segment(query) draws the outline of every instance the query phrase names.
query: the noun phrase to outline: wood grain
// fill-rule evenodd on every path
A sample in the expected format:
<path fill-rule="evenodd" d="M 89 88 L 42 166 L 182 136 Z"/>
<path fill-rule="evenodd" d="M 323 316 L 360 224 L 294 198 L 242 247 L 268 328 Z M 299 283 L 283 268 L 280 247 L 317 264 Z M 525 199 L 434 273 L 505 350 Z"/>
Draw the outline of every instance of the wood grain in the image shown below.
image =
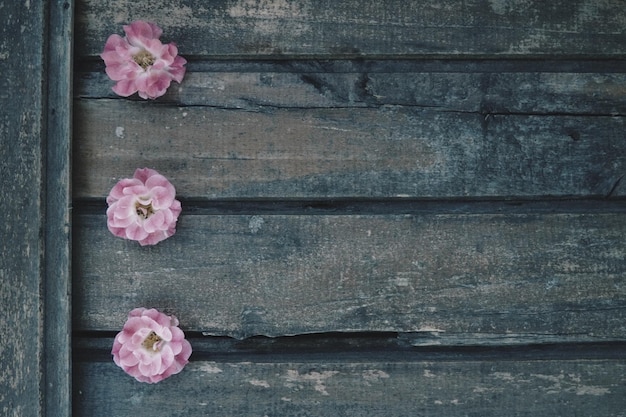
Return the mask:
<path fill-rule="evenodd" d="M 105 363 L 78 363 L 75 375 L 75 407 L 80 414 L 94 417 L 116 415 L 151 416 L 171 416 L 174 409 L 178 415 L 247 416 L 362 416 L 391 416 L 426 415 L 465 416 L 470 415 L 501 416 L 504 409 L 507 416 L 552 415 L 624 416 L 623 399 L 626 394 L 626 366 L 622 360 L 469 361 L 375 360 L 318 361 L 294 359 L 256 362 L 206 361 L 191 362 L 180 374 L 153 386 L 138 383 L 125 374 L 110 361 Z"/>
<path fill-rule="evenodd" d="M 113 237 L 107 230 L 104 215 L 82 215 L 77 218 L 75 262 L 75 327 L 79 330 L 119 330 L 128 311 L 137 306 L 155 307 L 176 314 L 186 330 L 239 337 L 263 334 L 273 336 L 326 332 L 414 332 L 426 337 L 413 344 L 445 344 L 448 335 L 452 344 L 502 343 L 509 337 L 511 343 L 530 343 L 626 339 L 626 294 L 622 279 L 626 273 L 625 218 L 623 213 L 590 214 L 416 215 L 314 215 L 198 215 L 182 216 L 176 235 L 155 247 L 143 248 L 132 242 Z"/>
<path fill-rule="evenodd" d="M 3 161 L 0 167 L 0 214 L 1 218 L 0 237 L 0 361 L 0 414 L 4 416 L 42 416 L 41 374 L 43 343 L 42 318 L 41 314 L 42 222 L 43 203 L 41 194 L 43 187 L 42 157 L 45 108 L 42 99 L 44 53 L 43 49 L 44 7 L 39 2 L 32 5 L 0 0 L 0 36 L 3 40 L 0 45 L 0 153 Z M 28 31 L 20 30 L 28 26 Z"/>
<path fill-rule="evenodd" d="M 626 188 L 615 186 L 626 171 L 626 143 L 623 139 L 624 117 L 492 115 L 477 113 L 434 111 L 405 107 L 309 109 L 270 109 L 259 111 L 245 111 L 211 108 L 159 106 L 147 103 L 112 100 L 80 100 L 76 102 L 74 191 L 77 198 L 103 198 L 119 179 L 131 176 L 136 168 L 146 166 L 156 169 L 171 179 L 179 194 L 187 198 L 207 198 L 414 197 L 607 196 L 624 196 Z"/>
<path fill-rule="evenodd" d="M 355 0 L 162 0 L 157 8 L 145 1 L 83 0 L 76 4 L 77 53 L 74 110 L 73 326 L 76 333 L 73 380 L 74 414 L 90 416 L 359 416 L 551 416 L 555 415 L 624 416 L 626 320 L 626 180 L 625 101 L 626 11 L 623 0 L 559 0 L 553 1 Z M 99 55 L 107 38 L 134 19 L 156 21 L 164 30 L 163 41 L 175 41 L 188 62 L 185 80 L 156 101 L 116 98 Z M 112 363 L 110 353 L 113 334 L 121 329 L 129 309 L 151 306 L 177 316 L 194 346 L 192 361 L 183 372 L 155 385 L 139 384 Z M 159 170 L 173 182 L 184 205 L 175 236 L 150 248 L 117 238 L 107 231 L 104 199 L 115 182 L 146 166 Z M 2 300 L 24 301 L 22 287 L 5 295 L 3 274 Z M 17 221 L 10 238 L 17 238 L 20 227 Z M 46 180 L 52 193 L 57 177 Z"/>
<path fill-rule="evenodd" d="M 621 0 L 560 0 L 547 3 L 540 1 L 509 2 L 484 0 L 460 3 L 454 0 L 392 1 L 355 1 L 221 0 L 212 2 L 172 0 L 162 1 L 157 9 L 144 2 L 131 2 L 87 0 L 79 3 L 77 10 L 78 35 L 81 40 L 76 46 L 78 56 L 94 56 L 99 55 L 109 34 L 122 33 L 122 25 L 137 19 L 155 21 L 164 28 L 163 40 L 176 42 L 182 55 L 209 57 L 353 57 L 436 56 L 447 57 L 470 56 L 516 56 L 537 57 L 608 56 L 623 57 L 626 43 L 623 24 L 626 19 L 626 11 Z"/>
<path fill-rule="evenodd" d="M 503 72 L 495 72 L 500 67 L 487 68 L 483 65 L 474 71 L 460 72 L 447 72 L 407 70 L 401 73 L 400 63 L 371 69 L 372 65 L 363 66 L 362 72 L 335 72 L 325 71 L 314 64 L 290 63 L 293 69 L 287 69 L 277 66 L 270 68 L 280 72 L 259 72 L 243 69 L 238 72 L 211 71 L 203 72 L 188 72 L 181 85 L 174 84 L 158 102 L 175 106 L 202 106 L 257 111 L 267 107 L 290 108 L 313 108 L 407 106 L 442 111 L 473 112 L 486 114 L 581 115 L 626 115 L 626 75 L 622 73 L 604 73 L 605 69 L 601 63 L 596 64 L 595 73 L 563 72 L 505 72 L 511 68 L 502 68 Z M 101 71 L 77 73 L 77 98 L 118 98 L 110 88 L 115 84 Z M 375 61 L 382 66 L 383 62 Z"/>
<path fill-rule="evenodd" d="M 43 391 L 45 416 L 71 416 L 71 280 L 71 166 L 72 119 L 73 17 L 73 0 L 66 0 L 62 2 L 49 2 L 46 17 L 47 24 L 47 58 L 52 64 L 46 70 L 46 82 L 47 90 L 44 96 L 47 102 L 45 145 L 44 173 L 45 186 L 44 190 L 45 210 L 42 221 L 44 233 L 45 264 L 43 290 L 44 365 L 43 370 L 44 376 L 41 386 Z"/>

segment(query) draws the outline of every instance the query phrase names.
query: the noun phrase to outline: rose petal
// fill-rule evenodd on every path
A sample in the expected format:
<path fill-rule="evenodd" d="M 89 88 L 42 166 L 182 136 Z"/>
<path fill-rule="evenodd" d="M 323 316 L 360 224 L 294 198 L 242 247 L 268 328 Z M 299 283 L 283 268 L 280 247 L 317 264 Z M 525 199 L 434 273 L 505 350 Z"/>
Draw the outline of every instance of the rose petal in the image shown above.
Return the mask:
<path fill-rule="evenodd" d="M 174 234 L 172 233 L 168 233 L 160 231 L 157 231 L 153 233 L 148 235 L 145 239 L 140 240 L 139 242 L 141 246 L 154 245 L 164 240 Z"/>
<path fill-rule="evenodd" d="M 127 97 L 130 96 L 138 91 L 138 88 L 134 80 L 130 79 L 126 79 L 118 81 L 116 85 L 111 88 L 117 94 L 123 97 Z"/>
<path fill-rule="evenodd" d="M 165 345 L 161 351 L 161 366 L 158 372 L 160 374 L 164 373 L 175 361 L 175 357 L 174 353 L 169 345 Z"/>
<path fill-rule="evenodd" d="M 135 81 L 135 85 L 137 86 L 140 97 L 154 99 L 163 95 L 164 95 L 171 82 L 171 78 L 168 72 L 152 68 L 151 69 L 139 75 Z"/>
<path fill-rule="evenodd" d="M 124 197 L 125 196 L 124 189 L 130 186 L 143 184 L 143 182 L 137 179 L 133 178 L 126 178 L 128 179 L 123 179 L 118 182 L 111 190 L 107 199 L 107 203 L 110 204 Z"/>
<path fill-rule="evenodd" d="M 134 173 L 133 178 L 140 181 L 141 183 L 145 184 L 151 176 L 160 175 L 156 170 L 148 168 L 146 168 L 138 169 L 140 168 L 136 169 Z"/>
<path fill-rule="evenodd" d="M 138 366 L 141 373 L 146 376 L 150 376 L 159 374 L 159 372 L 161 365 L 161 354 L 156 354 L 151 357 L 151 359 L 144 362 L 140 362 Z"/>
<path fill-rule="evenodd" d="M 131 45 L 144 47 L 146 41 L 159 38 L 162 33 L 162 29 L 155 24 L 150 22 L 140 21 L 135 21 L 130 24 L 123 27 L 126 34 L 126 37 Z"/>

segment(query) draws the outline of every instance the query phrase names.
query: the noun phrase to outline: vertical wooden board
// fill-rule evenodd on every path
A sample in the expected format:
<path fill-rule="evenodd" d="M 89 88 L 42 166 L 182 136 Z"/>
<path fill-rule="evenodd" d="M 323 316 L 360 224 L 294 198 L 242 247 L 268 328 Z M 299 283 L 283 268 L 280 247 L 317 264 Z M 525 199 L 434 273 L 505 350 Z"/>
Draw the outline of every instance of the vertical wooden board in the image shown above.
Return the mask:
<path fill-rule="evenodd" d="M 45 180 L 44 249 L 44 277 L 43 324 L 44 332 L 43 383 L 44 407 L 46 416 L 71 416 L 71 276 L 70 272 L 71 256 L 70 238 L 71 234 L 71 174 L 70 165 L 72 121 L 73 15 L 73 0 L 49 1 L 48 6 L 46 101 L 47 121 L 45 140 Z"/>
<path fill-rule="evenodd" d="M 3 162 L 1 167 L 0 198 L 2 221 L 0 232 L 0 336 L 0 413 L 4 416 L 70 416 L 69 251 L 69 186 L 70 107 L 72 0 L 61 2 L 0 2 L 0 26 L 2 42 L 0 46 L 0 143 Z"/>
<path fill-rule="evenodd" d="M 44 26 L 45 7 L 39 2 L 19 2 L 0 0 L 0 100 L 0 153 L 3 162 L 0 167 L 0 253 L 0 414 L 4 416 L 42 416 L 42 398 L 40 394 L 42 342 L 41 304 L 42 232 L 42 140 L 44 108 L 43 104 Z"/>
<path fill-rule="evenodd" d="M 354 357 L 339 361 L 327 360 L 300 360 L 292 356 L 289 360 L 251 362 L 209 361 L 192 362 L 179 374 L 156 385 L 139 384 L 115 366 L 112 361 L 101 363 L 77 363 L 75 390 L 75 408 L 82 415 L 101 417 L 119 415 L 160 417 L 209 415 L 214 416 L 369 416 L 376 417 L 425 415 L 458 417 L 475 416 L 488 417 L 503 416 L 625 416 L 624 399 L 626 392 L 626 364 L 620 360 L 536 361 L 464 361 L 376 360 L 365 360 Z"/>

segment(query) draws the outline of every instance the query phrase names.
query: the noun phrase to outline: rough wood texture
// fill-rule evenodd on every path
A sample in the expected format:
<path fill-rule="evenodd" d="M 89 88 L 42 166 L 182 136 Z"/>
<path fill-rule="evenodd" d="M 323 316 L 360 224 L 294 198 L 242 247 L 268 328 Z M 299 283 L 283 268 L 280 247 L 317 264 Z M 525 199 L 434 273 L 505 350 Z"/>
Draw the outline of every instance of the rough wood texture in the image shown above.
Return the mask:
<path fill-rule="evenodd" d="M 70 416 L 70 389 L 69 244 L 69 175 L 70 91 L 72 2 L 24 2 L 0 1 L 0 74 L 0 154 L 3 160 L 0 170 L 0 197 L 2 224 L 0 231 L 0 411 L 1 416 Z"/>
<path fill-rule="evenodd" d="M 41 324 L 41 236 L 43 203 L 41 198 L 42 182 L 42 140 L 44 107 L 42 101 L 43 60 L 44 7 L 40 4 L 16 4 L 12 1 L 0 1 L 0 35 L 3 40 L 0 44 L 0 150 L 3 161 L 0 168 L 0 214 L 2 221 L 0 232 L 0 366 L 0 413 L 4 416 L 42 416 L 42 396 L 40 391 L 43 335 Z M 26 26 L 30 27 L 28 31 L 19 30 Z"/>
<path fill-rule="evenodd" d="M 329 70 L 314 62 L 308 65 L 304 63 L 292 64 L 286 67 L 279 64 L 268 65 L 267 72 L 256 72 L 252 64 L 242 67 L 241 72 L 208 71 L 204 72 L 189 72 L 181 86 L 174 85 L 159 102 L 181 106 L 202 106 L 259 111 L 265 107 L 290 108 L 328 108 L 371 107 L 387 105 L 409 106 L 427 110 L 496 114 L 615 115 L 626 115 L 626 75 L 622 73 L 605 73 L 606 69 L 602 63 L 595 63 L 595 73 L 564 72 L 547 72 L 548 68 L 542 67 L 535 68 L 537 72 L 520 72 L 503 65 L 482 65 L 477 62 L 467 62 L 468 67 L 473 63 L 477 67 L 474 71 L 458 72 L 459 68 L 441 72 L 441 68 L 420 72 L 411 67 L 403 70 L 401 62 L 392 62 L 385 65 L 365 65 L 346 68 L 351 71 L 358 70 L 363 71 L 345 73 L 340 65 L 329 65 Z M 111 89 L 113 84 L 99 67 L 91 72 L 86 69 L 77 75 L 77 96 L 83 98 L 117 98 Z M 202 71 L 201 64 L 191 63 L 189 67 Z M 555 62 L 551 71 L 557 71 L 561 68 Z"/>
<path fill-rule="evenodd" d="M 353 109 L 276 109 L 253 112 L 198 107 L 180 108 L 114 100 L 81 100 L 77 102 L 75 192 L 77 197 L 105 197 L 117 180 L 130 176 L 138 166 L 155 168 L 171 179 L 180 195 L 190 198 L 291 197 L 384 197 L 587 196 L 625 195 L 626 187 L 614 187 L 626 170 L 626 143 L 623 139 L 624 117 L 483 115 L 478 113 L 452 113 L 400 107 Z"/>
<path fill-rule="evenodd" d="M 446 343 L 447 335 L 455 345 L 460 334 L 465 335 L 464 343 L 472 344 L 484 334 L 497 344 L 508 337 L 522 343 L 582 340 L 626 340 L 626 293 L 622 282 L 626 271 L 625 218 L 623 213 L 606 214 L 502 215 L 464 215 L 294 216 L 217 216 L 193 215 L 182 218 L 176 236 L 151 249 L 109 235 L 102 215 L 81 215 L 77 220 L 75 267 L 80 280 L 75 283 L 75 327 L 82 330 L 116 330 L 124 323 L 126 312 L 137 306 L 151 306 L 176 313 L 187 330 L 240 337 L 262 334 L 271 336 L 332 331 L 369 331 L 422 332 L 426 337 L 414 344 Z"/>
<path fill-rule="evenodd" d="M 49 1 L 47 20 L 49 24 L 48 34 L 47 69 L 47 127 L 45 139 L 46 158 L 45 163 L 45 212 L 44 223 L 45 273 L 43 319 L 45 348 L 43 358 L 45 378 L 42 387 L 44 391 L 44 407 L 46 416 L 71 416 L 71 275 L 70 271 L 71 259 L 71 216 L 70 212 L 71 200 L 71 170 L 72 94 L 72 79 L 73 57 L 72 53 L 73 31 L 73 1 Z"/>
<path fill-rule="evenodd" d="M 121 25 L 136 19 L 156 21 L 164 27 L 166 40 L 176 40 L 183 55 L 226 57 L 286 57 L 428 56 L 576 56 L 624 56 L 626 36 L 623 29 L 626 13 L 622 0 L 560 0 L 547 3 L 539 0 L 526 1 L 484 0 L 460 2 L 453 0 L 434 0 L 412 1 L 401 0 L 356 2 L 348 0 L 300 1 L 218 0 L 210 3 L 169 0 L 161 2 L 158 7 L 141 1 L 130 2 L 86 0 L 78 6 L 78 30 L 83 35 L 76 49 L 80 56 L 95 56 L 101 52 L 106 38 L 112 33 L 121 33 Z"/>
<path fill-rule="evenodd" d="M 626 320 L 626 182 L 625 101 L 626 11 L 623 0 L 532 0 L 314 1 L 270 0 L 162 1 L 157 8 L 145 1 L 83 0 L 77 6 L 78 53 L 75 110 L 74 324 L 77 332 L 74 380 L 75 409 L 78 415 L 393 416 L 419 415 L 448 416 L 551 416 L 555 415 L 624 416 Z M 154 102 L 114 97 L 99 56 L 107 37 L 134 19 L 155 20 L 189 61 L 186 79 Z M 178 316 L 194 345 L 192 363 L 181 373 L 157 385 L 138 384 L 111 363 L 110 346 L 129 309 L 139 306 L 155 307 Z M 113 237 L 106 229 L 104 198 L 116 181 L 143 166 L 155 168 L 172 180 L 184 205 L 176 235 L 152 248 Z"/>
<path fill-rule="evenodd" d="M 405 416 L 418 415 L 441 416 L 545 416 L 624 416 L 623 399 L 626 394 L 626 366 L 622 360 L 584 360 L 506 361 L 496 360 L 472 361 L 425 361 L 405 358 L 374 360 L 361 359 L 293 361 L 286 360 L 250 362 L 214 361 L 193 362 L 180 374 L 153 386 L 142 385 L 126 375 L 110 361 L 103 363 L 78 363 L 74 387 L 78 413 L 95 417 L 117 415 L 148 416 L 153 417 L 177 415 L 246 416 Z"/>

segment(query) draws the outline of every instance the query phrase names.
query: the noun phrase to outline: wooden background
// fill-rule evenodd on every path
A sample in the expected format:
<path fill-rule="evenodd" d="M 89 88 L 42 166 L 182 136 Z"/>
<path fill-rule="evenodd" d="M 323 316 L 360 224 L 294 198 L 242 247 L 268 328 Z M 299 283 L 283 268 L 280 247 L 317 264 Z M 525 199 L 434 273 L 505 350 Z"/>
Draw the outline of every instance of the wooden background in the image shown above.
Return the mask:
<path fill-rule="evenodd" d="M 76 3 L 73 170 L 73 318 L 74 340 L 73 405 L 75 415 L 104 416 L 390 416 L 424 415 L 441 416 L 626 416 L 626 137 L 626 3 L 622 0 L 324 1 L 255 0 L 161 1 L 158 7 L 147 1 L 83 0 Z M 155 102 L 115 97 L 99 56 L 107 37 L 135 19 L 157 22 L 189 61 L 186 79 Z M 110 353 L 113 337 L 121 328 L 130 309 L 140 306 L 153 307 L 177 315 L 194 348 L 192 361 L 182 373 L 156 385 L 139 384 L 113 364 Z M 173 181 L 183 208 L 176 235 L 152 248 L 113 237 L 107 230 L 104 199 L 115 182 L 143 166 L 156 169 Z"/>
<path fill-rule="evenodd" d="M 69 416 L 71 408 L 71 278 L 70 274 L 71 244 L 70 156 L 71 152 L 73 1 L 24 1 L 0 0 L 0 156 L 2 160 L 0 167 L 0 415 L 10 417 Z"/>

